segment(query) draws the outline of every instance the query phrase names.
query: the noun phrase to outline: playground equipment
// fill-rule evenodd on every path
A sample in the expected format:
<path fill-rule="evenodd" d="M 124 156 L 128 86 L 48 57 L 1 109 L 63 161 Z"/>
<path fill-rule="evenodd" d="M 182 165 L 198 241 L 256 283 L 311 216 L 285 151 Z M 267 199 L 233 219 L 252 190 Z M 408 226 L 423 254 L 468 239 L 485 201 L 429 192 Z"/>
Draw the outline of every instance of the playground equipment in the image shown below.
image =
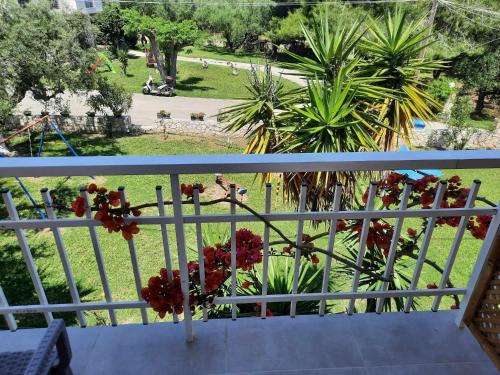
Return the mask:
<path fill-rule="evenodd" d="M 173 83 L 174 81 L 172 77 L 167 77 L 166 83 L 156 84 L 153 78 L 150 74 L 149 77 L 142 90 L 143 94 L 147 95 L 151 95 L 168 96 L 168 97 L 173 96 L 174 92 L 174 87 Z"/>
<path fill-rule="evenodd" d="M 43 146 L 45 138 L 46 130 L 52 129 L 66 145 L 73 155 L 77 157 L 79 156 L 72 146 L 62 133 L 54 120 L 50 120 L 50 116 L 46 115 L 32 122 L 5 138 L 0 140 L 0 151 L 6 150 L 5 145 L 8 141 L 20 134 L 27 132 L 38 124 L 44 123 L 39 143 L 37 155 L 39 158 L 43 150 Z M 26 196 L 35 207 L 37 203 L 29 191 L 20 178 L 16 176 L 15 178 L 21 188 Z M 46 218 L 45 213 L 39 208 L 35 208 L 42 219 Z M 0 152 L 0 157 L 12 157 L 12 153 L 8 154 L 7 152 Z M 30 138 L 30 150 L 31 148 L 31 136 Z"/>
<path fill-rule="evenodd" d="M 396 170 L 397 173 L 406 175 L 413 180 L 417 180 L 421 178 L 426 175 L 433 175 L 438 177 L 443 175 L 443 172 L 439 170 Z M 403 152 L 410 152 L 411 150 L 410 151 L 404 143 L 401 147 L 400 151 Z"/>
<path fill-rule="evenodd" d="M 112 73 L 116 73 L 116 72 L 112 63 L 110 59 L 102 52 L 98 52 L 98 56 L 95 62 L 91 66 L 90 70 L 94 73 L 95 73 L 100 66 L 105 65 L 106 65 L 110 72 Z"/>

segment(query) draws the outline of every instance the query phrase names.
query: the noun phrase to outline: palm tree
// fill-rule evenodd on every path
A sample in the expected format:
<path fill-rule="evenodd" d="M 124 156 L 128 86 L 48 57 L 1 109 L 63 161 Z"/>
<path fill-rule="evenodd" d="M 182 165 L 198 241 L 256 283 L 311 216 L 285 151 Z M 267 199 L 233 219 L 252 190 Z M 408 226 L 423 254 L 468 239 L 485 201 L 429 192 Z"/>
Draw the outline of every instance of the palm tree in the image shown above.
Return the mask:
<path fill-rule="evenodd" d="M 418 58 L 419 51 L 431 44 L 429 31 L 422 27 L 422 22 L 408 22 L 404 13 L 397 10 L 386 15 L 382 26 L 378 26 L 372 19 L 368 28 L 370 36 L 366 36 L 360 22 L 356 22 L 350 30 L 340 26 L 332 31 L 325 15 L 309 30 L 302 25 L 304 36 L 312 52 L 311 58 L 289 53 L 296 61 L 287 65 L 309 80 L 306 88 L 285 94 L 281 85 L 273 80 L 270 67 L 266 67 L 264 74 L 252 73 L 249 89 L 251 99 L 226 111 L 227 129 L 233 131 L 248 126 L 249 145 L 244 152 L 250 153 L 347 152 L 385 150 L 394 149 L 400 138 L 409 144 L 413 117 L 429 120 L 433 117 L 432 108 L 440 105 L 428 94 L 423 91 L 424 82 L 430 71 L 443 66 L 442 62 Z M 307 181 L 309 188 L 307 203 L 309 208 L 327 208 L 332 203 L 331 194 L 337 181 L 342 181 L 346 186 L 346 197 L 353 198 L 356 176 L 352 174 L 340 174 L 331 171 L 311 174 L 282 174 L 285 196 L 297 204 L 302 181 Z M 264 175 L 264 180 L 269 180 L 269 175 Z"/>
<path fill-rule="evenodd" d="M 320 153 L 353 152 L 364 150 L 375 150 L 379 149 L 372 136 L 376 128 L 384 125 L 379 122 L 376 114 L 366 110 L 361 102 L 356 99 L 356 83 L 347 81 L 343 68 L 337 72 L 337 77 L 330 86 L 321 81 L 309 81 L 305 105 L 299 106 L 291 106 L 287 109 L 294 114 L 292 125 L 280 127 L 282 138 L 277 148 L 281 153 Z M 293 201 L 298 201 L 301 184 L 305 181 L 308 185 L 308 194 L 307 205 L 312 209 L 328 208 L 333 200 L 335 185 L 339 182 L 344 183 L 344 196 L 353 197 L 356 179 L 354 174 L 346 172 L 325 171 L 323 172 L 297 173 L 284 174 L 284 193 Z"/>
<path fill-rule="evenodd" d="M 432 107 L 439 108 L 440 104 L 422 89 L 425 85 L 424 80 L 431 77 L 432 70 L 443 67 L 445 63 L 419 57 L 419 53 L 434 42 L 430 40 L 432 36 L 428 28 L 423 27 L 424 19 L 414 22 L 408 21 L 405 13 L 397 10 L 393 13 L 386 13 L 382 27 L 372 20 L 369 30 L 371 37 L 363 37 L 359 46 L 367 55 L 364 68 L 371 76 L 383 78 L 377 84 L 391 91 L 391 95 L 385 98 L 382 104 L 379 108 L 380 120 L 384 121 L 390 126 L 381 129 L 374 135 L 376 142 L 386 150 L 394 149 L 397 145 L 397 141 L 400 137 L 406 143 L 411 144 L 410 135 L 411 135 L 413 118 L 419 118 L 425 121 L 431 120 L 434 116 Z"/>
<path fill-rule="evenodd" d="M 251 98 L 241 103 L 227 108 L 220 115 L 223 121 L 228 124 L 225 131 L 238 131 L 246 127 L 246 136 L 249 142 L 247 147 L 244 153 L 273 153 L 278 140 L 278 133 L 275 131 L 283 117 L 286 102 L 293 100 L 297 100 L 297 97 L 291 96 L 292 92 L 286 92 L 280 77 L 277 79 L 273 77 L 270 63 L 266 62 L 262 70 L 253 65 L 249 77 L 249 82 L 246 86 Z"/>

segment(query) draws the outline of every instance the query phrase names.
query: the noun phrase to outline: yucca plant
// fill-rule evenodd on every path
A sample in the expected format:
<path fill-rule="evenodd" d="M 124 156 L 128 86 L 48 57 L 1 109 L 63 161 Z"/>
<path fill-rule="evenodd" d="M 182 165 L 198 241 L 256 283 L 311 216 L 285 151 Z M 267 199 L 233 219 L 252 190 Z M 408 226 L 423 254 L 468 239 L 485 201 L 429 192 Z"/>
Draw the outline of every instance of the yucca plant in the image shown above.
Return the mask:
<path fill-rule="evenodd" d="M 380 120 L 385 122 L 390 126 L 378 130 L 374 135 L 374 140 L 386 150 L 393 149 L 399 136 L 406 143 L 411 144 L 410 138 L 413 118 L 419 118 L 425 121 L 431 120 L 434 116 L 431 107 L 439 108 L 439 103 L 423 90 L 425 86 L 424 79 L 429 78 L 433 69 L 445 67 L 443 62 L 423 58 L 419 58 L 419 52 L 432 44 L 432 35 L 427 28 L 423 26 L 424 19 L 415 22 L 408 19 L 405 13 L 397 9 L 394 13 L 388 12 L 381 27 L 373 20 L 369 29 L 370 36 L 363 37 L 359 46 L 366 54 L 367 58 L 364 64 L 364 70 L 373 76 L 382 78 L 376 84 L 390 90 L 390 96 L 386 97 L 378 108 Z"/>
<path fill-rule="evenodd" d="M 270 257 L 269 262 L 267 295 L 285 294 L 292 294 L 294 269 L 294 260 L 288 257 Z M 323 267 L 318 267 L 307 261 L 302 261 L 300 265 L 298 285 L 298 293 L 320 293 L 322 288 L 323 272 Z M 262 283 L 263 277 L 261 267 L 243 278 L 239 278 L 237 291 L 238 295 L 244 295 L 253 296 L 262 294 Z M 317 314 L 319 311 L 319 301 L 298 301 L 296 308 L 297 315 L 310 314 Z M 266 305 L 271 310 L 273 315 L 290 315 L 290 302 L 273 302 Z M 222 305 L 210 310 L 210 318 L 219 318 L 231 316 L 231 306 L 227 305 Z M 259 314 L 255 304 L 242 304 L 238 306 L 238 316 L 254 316 Z M 333 284 L 329 283 L 328 291 L 333 291 Z M 329 311 L 329 305 L 325 311 Z"/>
<path fill-rule="evenodd" d="M 337 77 L 330 85 L 317 81 L 310 81 L 307 90 L 306 106 L 292 106 L 288 109 L 295 114 L 293 124 L 287 127 L 280 128 L 282 139 L 278 146 L 279 152 L 290 153 L 334 153 L 339 152 L 374 151 L 379 148 L 372 136 L 378 127 L 385 126 L 378 121 L 377 115 L 365 109 L 363 105 L 356 99 L 356 85 L 346 79 L 342 68 L 338 73 Z M 284 174 L 284 191 L 291 200 L 298 201 L 302 182 L 308 182 L 308 193 L 307 206 L 314 210 L 329 207 L 333 199 L 333 194 L 336 182 L 342 182 L 345 186 L 344 191 L 349 198 L 353 196 L 355 188 L 355 175 L 351 172 L 323 171 L 325 172 L 294 173 Z"/>
<path fill-rule="evenodd" d="M 352 27 L 348 29 L 344 27 L 338 27 L 333 30 L 330 27 L 327 15 L 323 13 L 318 22 L 314 22 L 312 29 L 308 29 L 303 23 L 301 27 L 306 43 L 313 53 L 313 58 L 302 56 L 289 51 L 284 51 L 296 61 L 285 65 L 297 72 L 297 74 L 310 79 L 318 79 L 328 82 L 333 82 L 342 68 L 356 64 L 356 47 L 358 42 L 365 32 L 362 28 L 362 21 L 356 21 Z"/>
<path fill-rule="evenodd" d="M 273 152 L 279 136 L 276 131 L 276 127 L 279 126 L 280 118 L 284 111 L 285 107 L 285 103 L 293 99 L 298 100 L 285 90 L 281 78 L 276 79 L 272 74 L 271 66 L 267 61 L 261 70 L 254 65 L 249 76 L 249 83 L 246 85 L 250 98 L 242 103 L 227 108 L 220 115 L 224 123 L 227 123 L 226 131 L 238 131 L 246 127 L 246 136 L 249 143 L 244 153 L 255 153 L 260 154 Z"/>

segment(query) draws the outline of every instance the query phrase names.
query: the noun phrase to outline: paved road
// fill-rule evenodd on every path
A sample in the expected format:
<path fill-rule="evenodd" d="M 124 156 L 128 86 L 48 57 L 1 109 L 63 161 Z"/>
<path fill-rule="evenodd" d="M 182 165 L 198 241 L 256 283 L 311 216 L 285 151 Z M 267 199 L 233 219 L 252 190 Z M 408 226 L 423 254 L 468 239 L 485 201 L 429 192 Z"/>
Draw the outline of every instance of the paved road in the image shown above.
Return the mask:
<path fill-rule="evenodd" d="M 271 69 L 274 76 L 280 76 L 298 84 L 302 86 L 306 86 L 306 81 L 301 77 L 295 74 L 296 72 L 292 70 L 282 68 L 273 66 Z M 236 69 L 240 69 L 251 70 L 252 64 L 248 63 L 238 62 L 234 62 L 204 58 L 203 59 L 210 65 L 227 66 L 232 63 Z M 199 58 L 183 56 L 178 56 L 178 60 L 182 61 L 198 63 L 203 63 Z M 141 51 L 134 50 L 130 50 L 129 54 L 136 56 L 143 57 L 144 53 Z M 258 66 L 263 70 L 263 66 Z"/>
<path fill-rule="evenodd" d="M 183 119 L 189 119 L 192 112 L 204 112 L 207 118 L 211 116 L 217 115 L 219 111 L 226 107 L 240 102 L 239 100 L 225 99 L 216 99 L 185 97 L 179 96 L 169 98 L 165 97 L 148 96 L 141 94 L 133 94 L 133 102 L 130 114 L 132 121 L 135 125 L 147 127 L 153 126 L 156 119 L 156 114 L 161 110 L 165 110 L 171 112 L 172 118 Z M 63 95 L 63 101 L 69 103 L 72 115 L 84 115 L 89 109 L 85 104 L 85 95 L 73 95 L 68 93 Z M 32 110 L 35 114 L 39 113 L 43 110 L 43 106 L 38 102 L 28 96 L 16 107 L 19 113 L 26 109 Z M 294 71 L 273 67 L 272 68 L 273 75 L 281 76 L 300 85 L 305 85 L 305 80 L 298 76 L 290 74 Z M 228 61 L 215 60 L 211 59 L 204 59 L 211 65 L 227 66 Z M 238 62 L 233 64 L 238 69 L 251 70 L 251 64 Z M 188 62 L 201 63 L 200 59 L 191 57 L 179 56 L 179 60 Z M 139 56 L 144 56 L 143 52 L 134 50 L 128 52 L 132 55 Z"/>
<path fill-rule="evenodd" d="M 161 97 L 138 94 L 133 94 L 133 103 L 129 114 L 131 115 L 132 121 L 135 125 L 148 127 L 153 125 L 156 119 L 156 114 L 161 110 L 165 110 L 171 112 L 172 118 L 183 119 L 190 119 L 190 112 L 204 112 L 207 117 L 215 115 L 222 109 L 226 107 L 241 102 L 237 100 L 225 99 L 215 99 L 184 97 L 179 96 L 171 97 Z M 72 95 L 68 93 L 63 95 L 64 100 L 69 102 L 72 115 L 84 115 L 89 109 L 85 104 L 85 95 Z M 34 114 L 40 113 L 44 107 L 40 103 L 28 97 L 26 97 L 18 106 L 18 111 L 21 112 L 26 109 L 32 110 Z"/>

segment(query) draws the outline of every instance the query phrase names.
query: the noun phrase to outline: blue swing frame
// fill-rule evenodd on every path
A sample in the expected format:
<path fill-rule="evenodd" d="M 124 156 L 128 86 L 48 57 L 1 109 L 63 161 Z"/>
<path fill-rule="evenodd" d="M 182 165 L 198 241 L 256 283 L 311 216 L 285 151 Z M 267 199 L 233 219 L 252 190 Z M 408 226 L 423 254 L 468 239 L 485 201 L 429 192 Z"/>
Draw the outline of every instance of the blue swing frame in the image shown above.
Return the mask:
<path fill-rule="evenodd" d="M 54 130 L 59 137 L 65 144 L 71 152 L 75 157 L 79 157 L 78 153 L 74 149 L 67 139 L 64 136 L 53 119 L 47 123 L 49 124 L 44 124 L 40 140 L 39 145 L 37 156 L 40 157 L 43 150 L 43 144 L 45 137 L 45 133 L 48 127 Z M 34 206 L 37 206 L 37 202 L 30 193 L 29 191 L 19 177 L 15 176 L 15 178 L 21 188 L 27 197 Z M 46 219 L 46 215 L 41 209 L 37 207 L 36 209 L 41 218 L 42 219 Z"/>

